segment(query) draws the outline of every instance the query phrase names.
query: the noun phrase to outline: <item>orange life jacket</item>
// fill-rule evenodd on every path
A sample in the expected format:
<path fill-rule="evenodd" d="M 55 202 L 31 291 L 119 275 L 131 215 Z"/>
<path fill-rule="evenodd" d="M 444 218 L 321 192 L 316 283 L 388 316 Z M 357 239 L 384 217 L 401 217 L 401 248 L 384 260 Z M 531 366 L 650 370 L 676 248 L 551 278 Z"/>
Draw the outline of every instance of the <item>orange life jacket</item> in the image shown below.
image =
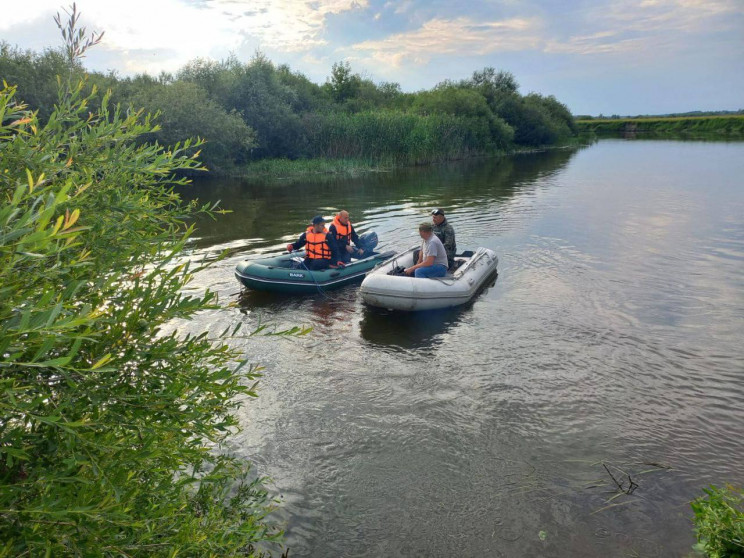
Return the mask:
<path fill-rule="evenodd" d="M 309 226 L 305 234 L 306 236 L 306 257 L 310 259 L 331 259 L 332 254 L 329 246 L 326 240 L 326 236 L 328 232 L 326 228 L 320 233 L 315 233 L 313 227 Z"/>
<path fill-rule="evenodd" d="M 341 223 L 338 216 L 335 216 L 332 224 L 335 226 L 336 233 L 335 236 L 335 240 L 344 244 L 349 245 L 351 244 L 351 236 L 352 228 L 350 220 L 345 225 Z"/>

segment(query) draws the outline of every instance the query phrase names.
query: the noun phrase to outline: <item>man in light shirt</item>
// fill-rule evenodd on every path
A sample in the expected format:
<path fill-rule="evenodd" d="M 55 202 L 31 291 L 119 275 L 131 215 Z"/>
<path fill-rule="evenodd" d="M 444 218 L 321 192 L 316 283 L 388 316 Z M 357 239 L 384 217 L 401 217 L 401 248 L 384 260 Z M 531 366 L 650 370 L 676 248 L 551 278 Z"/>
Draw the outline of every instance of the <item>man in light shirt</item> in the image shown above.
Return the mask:
<path fill-rule="evenodd" d="M 448 263 L 446 251 L 442 243 L 433 232 L 433 227 L 431 223 L 422 223 L 419 227 L 419 233 L 422 239 L 422 247 L 419 252 L 418 263 L 404 270 L 405 275 L 413 275 L 417 278 L 429 278 L 444 277 L 447 271 Z"/>

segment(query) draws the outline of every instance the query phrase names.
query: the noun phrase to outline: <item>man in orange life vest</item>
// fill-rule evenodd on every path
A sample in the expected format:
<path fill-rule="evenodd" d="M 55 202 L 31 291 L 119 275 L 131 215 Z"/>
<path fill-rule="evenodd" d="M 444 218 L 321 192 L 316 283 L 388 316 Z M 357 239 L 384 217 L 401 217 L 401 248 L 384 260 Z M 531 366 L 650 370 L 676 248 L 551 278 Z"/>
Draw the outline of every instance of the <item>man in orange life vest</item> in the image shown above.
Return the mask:
<path fill-rule="evenodd" d="M 325 220 L 320 214 L 313 218 L 311 226 L 299 238 L 296 242 L 287 245 L 287 251 L 290 252 L 297 250 L 305 246 L 306 254 L 303 264 L 311 271 L 322 270 L 339 265 L 344 265 L 337 256 L 336 244 L 332 236 L 325 227 Z M 332 265 L 335 261 L 336 265 Z"/>
<path fill-rule="evenodd" d="M 329 233 L 331 233 L 335 241 L 339 259 L 345 263 L 350 262 L 352 255 L 356 253 L 360 257 L 364 252 L 358 245 L 359 238 L 349 219 L 349 213 L 345 210 L 341 210 L 335 217 L 329 228 Z M 356 249 L 351 246 L 352 241 L 356 245 Z"/>

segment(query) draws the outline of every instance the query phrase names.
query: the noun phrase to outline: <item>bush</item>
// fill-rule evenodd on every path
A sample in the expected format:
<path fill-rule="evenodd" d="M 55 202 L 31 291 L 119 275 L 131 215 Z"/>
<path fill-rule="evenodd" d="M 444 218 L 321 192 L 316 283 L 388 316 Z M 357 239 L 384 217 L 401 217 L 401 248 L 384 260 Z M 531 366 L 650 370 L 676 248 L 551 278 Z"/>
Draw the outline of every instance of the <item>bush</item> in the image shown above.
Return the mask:
<path fill-rule="evenodd" d="M 57 100 L 57 76 L 68 76 L 71 72 L 75 75 L 82 76 L 82 69 L 79 64 L 70 69 L 66 61 L 64 53 L 59 50 L 49 49 L 40 54 L 15 48 L 4 42 L 0 42 L 0 85 L 4 81 L 10 84 L 16 85 L 25 102 L 35 109 L 39 111 L 39 119 L 43 124 L 48 119 Z"/>
<path fill-rule="evenodd" d="M 698 542 L 703 549 L 710 558 L 737 558 L 744 557 L 744 492 L 729 485 L 724 490 L 713 486 L 703 490 L 707 496 L 701 497 L 693 501 L 691 505 L 695 515 L 694 520 Z"/>
<path fill-rule="evenodd" d="M 257 146 L 256 135 L 236 111 L 228 112 L 208 97 L 205 91 L 195 83 L 181 81 L 168 84 L 156 84 L 135 94 L 130 101 L 136 106 L 142 106 L 152 113 L 160 111 L 157 121 L 162 129 L 147 140 L 156 140 L 163 145 L 173 145 L 185 138 L 200 137 L 205 140 L 202 159 L 211 168 L 218 170 L 231 169 L 234 165 L 243 163 L 248 160 L 251 149 Z"/>
<path fill-rule="evenodd" d="M 249 64 L 240 64 L 236 59 L 229 59 L 221 65 L 222 71 L 220 78 L 225 84 L 225 98 L 219 102 L 228 110 L 238 112 L 248 126 L 256 131 L 258 147 L 252 150 L 252 158 L 275 157 L 297 158 L 305 154 L 306 142 L 301 125 L 300 116 L 294 112 L 293 107 L 300 101 L 294 91 L 282 81 L 274 65 L 259 52 Z"/>
<path fill-rule="evenodd" d="M 247 464 L 220 452 L 222 442 L 235 426 L 236 396 L 256 394 L 243 382 L 256 376 L 222 340 L 172 333 L 167 325 L 216 305 L 214 293 L 185 296 L 182 291 L 195 271 L 181 255 L 190 232 L 181 219 L 207 209 L 184 205 L 174 190 L 174 172 L 199 168 L 199 162 L 183 154 L 195 146 L 188 141 L 169 150 L 135 141 L 141 136 L 158 131 L 141 112 L 122 113 L 109 107 L 109 96 L 83 95 L 84 84 L 69 86 L 63 79 L 57 105 L 44 126 L 16 100 L 13 87 L 0 91 L 0 368 L 0 556 L 245 556 L 260 541 L 274 540 L 281 533 L 264 521 L 271 508 L 266 493 L 250 475 Z"/>

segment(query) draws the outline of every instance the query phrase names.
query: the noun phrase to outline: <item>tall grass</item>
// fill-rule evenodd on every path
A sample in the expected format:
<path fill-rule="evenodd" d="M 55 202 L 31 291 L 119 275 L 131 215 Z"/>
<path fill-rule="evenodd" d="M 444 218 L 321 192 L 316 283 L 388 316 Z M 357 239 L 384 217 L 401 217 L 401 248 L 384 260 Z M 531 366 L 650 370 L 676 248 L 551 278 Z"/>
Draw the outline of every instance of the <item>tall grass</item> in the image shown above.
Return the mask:
<path fill-rule="evenodd" d="M 298 177 L 310 177 L 316 175 L 321 175 L 330 177 L 337 176 L 357 176 L 369 172 L 386 172 L 397 166 L 395 161 L 391 159 L 350 158 L 342 159 L 334 159 L 323 157 L 318 157 L 310 159 L 306 158 L 292 160 L 284 158 L 276 159 L 263 159 L 247 163 L 237 170 L 240 177 L 247 178 L 275 179 L 280 180 Z"/>
<path fill-rule="evenodd" d="M 728 115 L 724 116 L 670 117 L 631 118 L 623 119 L 602 119 L 576 120 L 579 133 L 613 134 L 634 132 L 635 133 L 672 134 L 706 135 L 733 138 L 744 138 L 744 115 Z"/>
<path fill-rule="evenodd" d="M 311 156 L 338 159 L 389 161 L 395 164 L 421 164 L 470 156 L 494 151 L 495 143 L 486 122 L 471 118 L 442 114 L 422 115 L 393 111 L 378 111 L 352 114 L 339 112 L 306 116 L 304 123 L 309 140 Z"/>

